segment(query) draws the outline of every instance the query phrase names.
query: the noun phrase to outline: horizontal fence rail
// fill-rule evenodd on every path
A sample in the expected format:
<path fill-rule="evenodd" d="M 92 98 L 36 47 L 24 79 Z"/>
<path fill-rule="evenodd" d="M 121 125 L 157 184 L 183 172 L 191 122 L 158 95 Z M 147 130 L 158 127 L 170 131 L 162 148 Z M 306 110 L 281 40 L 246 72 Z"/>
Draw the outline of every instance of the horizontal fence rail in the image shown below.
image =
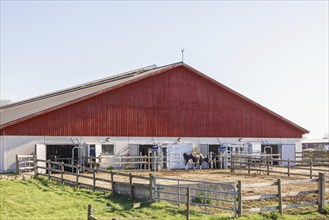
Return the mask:
<path fill-rule="evenodd" d="M 319 176 L 314 172 L 329 172 L 328 164 L 326 164 L 324 169 L 323 167 L 318 168 L 317 166 L 324 166 L 322 163 L 316 163 L 312 161 L 308 163 L 295 160 L 285 160 L 272 158 L 271 156 L 256 157 L 244 155 L 233 155 L 231 158 L 231 172 L 240 171 L 247 171 L 248 173 L 255 172 L 260 173 L 264 173 L 269 176 L 271 173 L 276 174 L 281 174 L 289 176 L 300 176 L 312 178 Z M 279 163 L 285 163 L 285 165 L 274 165 L 274 162 Z M 305 171 L 305 173 L 295 172 L 293 171 Z"/>
<path fill-rule="evenodd" d="M 240 181 L 238 185 L 241 192 L 238 196 L 242 198 L 239 203 L 239 216 L 242 216 L 243 210 L 247 212 L 253 212 L 274 211 L 278 210 L 282 215 L 284 209 L 297 208 L 307 206 L 311 206 L 318 205 L 318 209 L 320 210 L 324 208 L 327 202 L 325 193 L 329 190 L 326 187 L 326 181 L 327 181 L 325 173 L 320 173 L 318 178 L 314 179 L 305 179 L 289 181 L 283 181 L 280 179 L 274 182 L 263 183 L 245 184 L 243 185 Z M 260 207 L 243 209 L 243 200 L 246 205 L 249 201 L 261 203 L 260 201 L 267 200 L 271 199 L 277 199 L 278 204 L 274 206 Z M 273 193 L 257 195 L 249 195 L 245 196 L 243 195 L 247 190 L 247 192 L 254 188 L 258 189 L 261 187 L 276 187 L 277 193 Z M 288 186 L 295 185 L 301 186 L 304 184 L 309 184 L 312 183 L 317 183 L 316 189 L 296 191 L 294 192 L 291 191 L 283 193 L 284 186 Z M 316 201 L 300 201 L 300 199 L 294 199 L 295 203 L 291 202 L 292 200 L 289 201 L 290 204 L 284 204 L 283 198 L 290 197 L 297 197 L 302 195 L 313 195 L 317 194 Z M 315 197 L 311 196 L 310 199 Z"/>
<path fill-rule="evenodd" d="M 171 158 L 170 156 L 153 156 L 149 155 L 139 156 L 116 155 L 115 155 L 101 155 L 97 157 L 84 157 L 82 158 L 85 164 L 87 164 L 91 167 L 95 166 L 98 167 L 106 160 L 111 160 L 110 164 L 113 165 L 120 165 L 120 168 L 124 169 L 129 168 L 139 169 L 144 170 L 149 170 L 149 171 L 157 169 L 158 170 L 164 163 L 169 162 L 170 162 Z"/>
<path fill-rule="evenodd" d="M 150 191 L 144 196 L 151 198 L 152 194 L 153 186 L 149 183 L 152 183 L 152 176 L 147 177 L 145 176 L 134 175 L 131 173 L 127 173 L 115 172 L 111 170 L 102 170 L 95 167 L 93 168 L 81 166 L 78 164 L 74 165 L 61 162 L 46 160 L 37 159 L 35 162 L 36 175 L 44 176 L 50 179 L 56 180 L 61 182 L 62 184 L 66 184 L 80 188 L 80 187 L 89 188 L 93 190 L 99 190 L 107 192 L 129 194 L 133 199 L 138 192 L 136 192 L 135 187 L 139 187 L 133 180 L 142 180 L 146 182 L 146 186 L 151 188 L 147 189 Z M 123 177 L 128 180 L 122 182 L 118 181 L 115 181 L 115 177 Z M 98 177 L 100 173 L 106 174 L 108 178 Z M 66 171 L 65 168 L 73 168 L 74 172 Z M 88 181 L 84 181 L 87 179 Z"/>

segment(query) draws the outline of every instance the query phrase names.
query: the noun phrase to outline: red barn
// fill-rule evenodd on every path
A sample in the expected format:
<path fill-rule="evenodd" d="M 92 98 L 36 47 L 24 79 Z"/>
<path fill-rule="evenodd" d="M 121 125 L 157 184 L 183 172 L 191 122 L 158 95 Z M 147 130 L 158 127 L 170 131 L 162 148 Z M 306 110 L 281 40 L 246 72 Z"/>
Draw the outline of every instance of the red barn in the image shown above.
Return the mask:
<path fill-rule="evenodd" d="M 1 155 L 0 171 L 9 171 L 15 169 L 14 154 L 32 154 L 35 149 L 47 159 L 54 157 L 58 159 L 74 157 L 78 161 L 83 156 L 90 156 L 107 155 L 114 158 L 119 155 L 144 155 L 148 149 L 156 145 L 160 147 L 158 154 L 164 154 L 169 157 L 198 148 L 204 154 L 218 151 L 220 145 L 231 146 L 231 150 L 238 148 L 238 151 L 263 151 L 266 146 L 270 147 L 272 152 L 291 158 L 296 150 L 301 150 L 301 137 L 308 131 L 207 76 L 183 63 L 177 63 L 160 67 L 152 66 L 135 70 L 26 100 L 14 103 L 1 107 L 1 124 L 0 128 L 1 146 L 0 157 Z M 164 165 L 170 168 L 177 168 L 181 166 L 181 161 Z M 109 159 L 105 166 L 111 166 L 114 159 Z M 72 149 L 77 146 L 81 146 L 74 154 Z"/>

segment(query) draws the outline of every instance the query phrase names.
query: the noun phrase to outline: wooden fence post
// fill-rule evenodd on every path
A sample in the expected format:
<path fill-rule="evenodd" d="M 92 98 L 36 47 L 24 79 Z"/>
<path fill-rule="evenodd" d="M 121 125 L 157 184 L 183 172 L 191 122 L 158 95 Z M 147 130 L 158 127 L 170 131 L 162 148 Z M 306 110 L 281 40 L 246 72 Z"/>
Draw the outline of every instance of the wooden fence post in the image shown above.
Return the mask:
<path fill-rule="evenodd" d="M 186 219 L 189 220 L 190 208 L 190 187 L 187 188 L 186 199 Z"/>
<path fill-rule="evenodd" d="M 238 217 L 242 217 L 243 208 L 242 203 L 242 182 L 240 181 L 238 181 Z"/>
<path fill-rule="evenodd" d="M 93 170 L 93 191 L 97 190 L 96 189 L 96 167 L 94 167 Z"/>
<path fill-rule="evenodd" d="M 17 153 L 16 155 L 16 175 L 20 174 L 19 173 L 19 159 Z"/>
<path fill-rule="evenodd" d="M 320 172 L 319 171 L 318 182 L 318 211 L 321 212 L 321 203 L 322 197 L 321 199 L 322 195 L 322 183 L 321 185 L 322 181 L 322 176 Z"/>
<path fill-rule="evenodd" d="M 326 194 L 326 185 L 325 187 L 326 181 L 326 177 L 325 173 L 321 173 L 323 172 L 319 173 L 318 184 L 318 211 L 320 211 L 325 208 L 326 202 L 326 198 L 325 200 Z"/>
<path fill-rule="evenodd" d="M 290 159 L 288 159 L 288 177 L 290 177 Z"/>
<path fill-rule="evenodd" d="M 76 186 L 79 190 L 79 172 L 80 166 L 78 163 L 76 166 Z"/>
<path fill-rule="evenodd" d="M 64 162 L 61 162 L 61 181 L 63 185 L 64 183 Z"/>
<path fill-rule="evenodd" d="M 312 173 L 313 174 L 312 170 L 313 172 L 312 168 L 313 170 L 313 163 L 312 158 L 310 158 L 311 162 L 310 160 L 310 177 L 312 180 L 312 175 L 313 177 Z"/>
<path fill-rule="evenodd" d="M 151 170 L 151 153 L 149 149 L 148 154 L 148 169 L 150 173 Z"/>
<path fill-rule="evenodd" d="M 260 157 L 259 166 L 259 173 L 262 174 L 262 157 Z M 256 173 L 258 172 L 257 170 Z M 256 165 L 257 165 L 257 164 L 256 163 Z"/>
<path fill-rule="evenodd" d="M 51 178 L 51 162 L 52 161 L 48 160 L 48 180 L 52 179 Z"/>
<path fill-rule="evenodd" d="M 153 191 L 152 187 L 153 189 L 153 177 L 151 173 L 149 175 L 149 184 L 150 196 L 150 200 L 153 200 L 152 189 Z"/>
<path fill-rule="evenodd" d="M 321 174 L 322 176 L 321 180 L 322 182 L 321 181 L 322 188 L 321 186 L 322 190 L 321 205 L 322 205 L 324 209 L 326 205 L 326 174 L 325 172 Z"/>
<path fill-rule="evenodd" d="M 37 161 L 37 159 L 36 155 L 33 155 L 34 165 L 34 176 L 37 177 L 38 175 Z"/>
<path fill-rule="evenodd" d="M 266 161 L 267 171 L 267 175 L 271 174 L 270 173 L 269 168 L 269 157 L 266 157 Z"/>
<path fill-rule="evenodd" d="M 88 213 L 87 220 L 89 220 L 91 215 L 92 215 L 92 206 L 90 203 L 88 206 Z"/>
<path fill-rule="evenodd" d="M 277 180 L 278 186 L 278 198 L 279 208 L 279 212 L 282 216 L 283 212 L 283 209 L 282 204 L 283 206 L 282 201 L 282 188 L 281 179 L 279 179 Z"/>
<path fill-rule="evenodd" d="M 132 182 L 133 177 L 131 173 L 129 173 L 129 181 L 131 192 L 131 198 L 133 201 L 134 197 L 134 193 L 133 180 Z"/>
<path fill-rule="evenodd" d="M 248 170 L 248 174 L 250 174 L 250 170 L 251 166 L 250 168 L 251 158 L 250 161 L 248 158 L 247 160 Z"/>
<path fill-rule="evenodd" d="M 115 189 L 114 186 L 115 188 L 114 183 L 114 173 L 112 169 L 111 172 L 111 184 L 112 192 L 113 196 L 115 193 Z"/>

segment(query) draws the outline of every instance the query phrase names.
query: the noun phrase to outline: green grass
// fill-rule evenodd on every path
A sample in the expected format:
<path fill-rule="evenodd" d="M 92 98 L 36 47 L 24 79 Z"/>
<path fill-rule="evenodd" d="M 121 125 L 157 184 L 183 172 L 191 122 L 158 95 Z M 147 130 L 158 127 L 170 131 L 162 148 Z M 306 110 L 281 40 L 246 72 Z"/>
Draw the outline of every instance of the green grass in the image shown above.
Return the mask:
<path fill-rule="evenodd" d="M 237 219 L 239 220 L 251 220 L 249 219 L 256 220 L 325 220 L 329 219 L 329 216 L 327 215 L 323 215 L 317 212 L 313 211 L 311 212 L 304 212 L 296 214 L 288 214 L 290 215 L 285 214 L 282 216 L 277 212 L 272 212 L 256 214 L 248 215 L 247 215 L 243 217 Z"/>
<path fill-rule="evenodd" d="M 110 219 L 114 217 L 121 219 L 129 218 L 140 219 L 184 219 L 185 213 L 185 209 L 179 209 L 167 208 L 171 204 L 164 202 L 151 204 L 149 203 L 141 203 L 141 208 L 132 208 L 133 202 L 126 196 L 117 195 L 113 196 L 99 192 L 93 192 L 89 190 L 82 189 L 78 190 L 72 187 L 62 185 L 54 181 L 49 181 L 44 178 L 31 179 L 25 180 L 16 180 L 0 181 L 0 219 L 86 219 L 87 213 L 87 208 L 88 204 L 92 204 L 95 210 L 94 215 L 101 219 Z M 212 216 L 191 211 L 191 219 L 211 219 Z"/>
<path fill-rule="evenodd" d="M 44 178 L 31 179 L 25 180 L 10 180 L 0 181 L 0 219 L 86 219 L 87 215 L 87 208 L 88 204 L 92 204 L 95 210 L 93 214 L 101 220 L 114 218 L 121 219 L 173 219 L 177 220 L 186 218 L 184 208 L 179 209 L 169 208 L 170 204 L 165 202 L 155 203 L 141 203 L 141 208 L 133 208 L 133 203 L 128 197 L 119 195 L 113 196 L 99 192 L 93 192 L 89 190 L 82 189 L 78 190 L 72 187 L 62 185 L 54 181 L 49 181 Z M 276 212 L 263 214 L 249 215 L 245 216 L 240 220 L 251 219 L 284 219 L 288 220 L 299 219 L 329 219 L 329 215 L 324 215 L 314 211 L 299 214 L 279 216 Z M 225 220 L 230 218 L 225 216 L 206 215 L 195 211 L 191 211 L 191 219 L 216 220 Z"/>

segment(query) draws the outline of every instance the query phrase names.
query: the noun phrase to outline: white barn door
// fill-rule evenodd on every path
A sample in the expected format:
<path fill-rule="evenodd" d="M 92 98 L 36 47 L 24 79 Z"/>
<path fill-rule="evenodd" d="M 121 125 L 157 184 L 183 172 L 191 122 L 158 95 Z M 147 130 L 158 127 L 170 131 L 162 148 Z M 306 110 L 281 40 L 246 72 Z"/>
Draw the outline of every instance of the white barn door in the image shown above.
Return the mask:
<path fill-rule="evenodd" d="M 40 160 L 46 160 L 46 145 L 44 144 L 36 144 L 35 146 L 36 158 Z M 46 167 L 46 162 L 37 162 L 37 166 L 44 167 Z M 38 173 L 46 174 L 45 173 L 47 172 L 45 171 L 47 170 L 38 168 Z"/>
<path fill-rule="evenodd" d="M 170 169 L 183 169 L 185 168 L 185 164 L 183 156 L 184 153 L 189 153 L 189 155 L 192 151 L 193 145 L 190 143 L 186 144 L 171 144 L 167 146 L 168 158 L 167 162 L 169 170 Z"/>
<path fill-rule="evenodd" d="M 98 143 L 95 145 L 95 157 L 100 157 L 100 156 L 102 152 L 102 145 Z M 99 160 L 96 160 L 96 162 L 99 162 Z"/>
<path fill-rule="evenodd" d="M 179 149 L 179 145 L 177 144 L 171 144 L 167 146 L 167 156 L 168 158 L 167 163 L 167 167 L 170 169 L 179 169 L 180 167 L 180 160 Z"/>
<path fill-rule="evenodd" d="M 293 144 L 283 144 L 282 147 L 282 155 L 281 153 L 282 160 L 286 160 L 290 159 L 291 160 L 295 160 L 295 145 Z M 286 162 L 282 162 L 283 167 L 284 166 L 288 166 L 288 163 Z M 291 166 L 295 166 L 295 163 L 291 162 L 290 165 Z"/>
<path fill-rule="evenodd" d="M 128 152 L 129 156 L 139 156 L 139 145 L 135 144 L 129 144 L 128 147 Z M 138 168 L 139 165 L 137 164 L 130 164 L 129 167 L 136 168 Z M 135 161 L 137 160 L 133 160 L 131 161 Z"/>
<path fill-rule="evenodd" d="M 139 156 L 138 154 L 139 150 L 138 152 L 139 149 L 139 146 L 136 144 L 129 144 L 128 147 L 128 154 L 131 156 Z"/>

